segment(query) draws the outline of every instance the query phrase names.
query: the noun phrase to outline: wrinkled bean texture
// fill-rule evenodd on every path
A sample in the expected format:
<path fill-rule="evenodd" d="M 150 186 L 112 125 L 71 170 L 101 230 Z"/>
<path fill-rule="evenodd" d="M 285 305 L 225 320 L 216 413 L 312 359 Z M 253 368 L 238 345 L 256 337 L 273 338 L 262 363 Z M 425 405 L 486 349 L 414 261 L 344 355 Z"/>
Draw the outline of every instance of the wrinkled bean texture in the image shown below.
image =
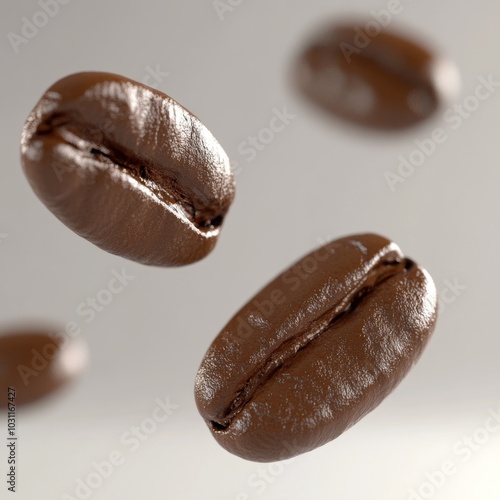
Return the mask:
<path fill-rule="evenodd" d="M 396 387 L 420 355 L 434 328 L 437 308 L 436 290 L 428 273 L 403 255 L 396 244 L 378 235 L 361 234 L 336 240 L 306 256 L 272 281 L 233 317 L 213 342 L 202 361 L 195 381 L 195 398 L 200 413 L 217 441 L 231 453 L 252 461 L 272 461 L 284 459 L 309 451 L 334 439 L 373 409 Z"/>
<path fill-rule="evenodd" d="M 222 223 L 234 196 L 234 180 L 228 157 L 208 129 L 192 114 L 171 98 L 156 90 L 118 75 L 88 72 L 71 75 L 57 82 L 48 89 L 27 119 L 22 135 L 21 156 L 25 172 L 34 191 L 51 212 L 71 229 L 104 250 L 149 265 L 174 266 L 192 263 L 206 256 L 213 248 L 219 235 Z"/>

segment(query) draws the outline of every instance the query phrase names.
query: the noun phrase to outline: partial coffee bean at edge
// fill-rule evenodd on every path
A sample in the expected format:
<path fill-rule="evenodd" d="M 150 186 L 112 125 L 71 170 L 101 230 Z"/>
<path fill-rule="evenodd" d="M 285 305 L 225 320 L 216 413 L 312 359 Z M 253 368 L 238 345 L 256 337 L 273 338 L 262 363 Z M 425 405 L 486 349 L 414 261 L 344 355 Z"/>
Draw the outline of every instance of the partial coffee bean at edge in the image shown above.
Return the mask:
<path fill-rule="evenodd" d="M 307 98 L 324 110 L 335 116 L 366 127 L 389 130 L 402 129 L 415 125 L 435 113 L 443 103 L 455 97 L 459 84 L 458 72 L 454 64 L 435 50 L 398 33 L 387 30 L 379 26 L 379 30 L 374 29 L 372 24 L 360 22 L 340 22 L 328 26 L 311 40 L 298 59 L 295 73 L 297 86 Z"/>
<path fill-rule="evenodd" d="M 68 338 L 64 341 L 62 335 L 55 330 L 43 330 L 32 328 L 17 328 L 0 333 L 0 387 L 2 396 L 0 400 L 0 409 L 7 408 L 9 402 L 18 405 L 22 405 L 43 399 L 76 378 L 85 368 L 87 361 L 87 348 L 82 339 Z"/>
<path fill-rule="evenodd" d="M 229 322 L 208 349 L 196 377 L 195 396 L 199 411 L 217 441 L 230 452 L 245 459 L 264 462 L 285 459 L 309 451 L 334 439 L 373 409 L 396 387 L 420 355 L 434 328 L 437 308 L 436 290 L 428 273 L 403 255 L 397 245 L 378 235 L 362 234 L 336 240 L 306 256 L 276 278 L 243 307 Z"/>
<path fill-rule="evenodd" d="M 104 250 L 149 265 L 174 266 L 192 263 L 206 256 L 213 248 L 219 235 L 222 223 L 234 197 L 234 180 L 228 157 L 214 137 L 196 117 L 171 98 L 154 89 L 120 76 L 106 73 L 87 72 L 71 75 L 57 82 L 47 90 L 27 119 L 22 135 L 21 154 L 25 173 L 34 191 L 51 212 L 71 229 Z"/>

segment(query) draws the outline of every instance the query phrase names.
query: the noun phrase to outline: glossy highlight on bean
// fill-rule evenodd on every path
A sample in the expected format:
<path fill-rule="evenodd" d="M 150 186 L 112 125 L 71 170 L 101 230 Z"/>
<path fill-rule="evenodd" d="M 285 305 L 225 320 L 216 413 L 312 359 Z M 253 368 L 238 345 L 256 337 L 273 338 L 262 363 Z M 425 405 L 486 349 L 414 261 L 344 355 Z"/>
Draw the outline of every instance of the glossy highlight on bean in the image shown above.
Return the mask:
<path fill-rule="evenodd" d="M 21 157 L 25 173 L 34 191 L 51 212 L 70 228 L 102 249 L 144 264 L 160 266 L 174 266 L 192 263 L 204 257 L 213 249 L 234 196 L 234 179 L 229 160 L 222 148 L 210 132 L 196 117 L 167 95 L 147 86 L 120 76 L 107 73 L 86 72 L 74 74 L 60 80 L 47 90 L 27 119 L 21 140 Z"/>
<path fill-rule="evenodd" d="M 284 459 L 309 451 L 334 439 L 374 408 L 396 387 L 420 355 L 434 328 L 437 311 L 436 289 L 427 272 L 402 254 L 396 244 L 378 235 L 362 234 L 336 240 L 306 256 L 272 281 L 233 317 L 208 349 L 196 377 L 195 396 L 199 411 L 216 440 L 230 452 L 245 459 L 264 462 Z"/>

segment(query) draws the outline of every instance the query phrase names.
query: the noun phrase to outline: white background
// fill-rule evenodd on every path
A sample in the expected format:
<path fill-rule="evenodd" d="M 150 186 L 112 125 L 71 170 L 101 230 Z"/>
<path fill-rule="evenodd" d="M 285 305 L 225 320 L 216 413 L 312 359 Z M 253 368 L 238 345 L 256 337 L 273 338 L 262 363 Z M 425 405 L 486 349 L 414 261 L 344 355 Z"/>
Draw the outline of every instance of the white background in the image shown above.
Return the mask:
<path fill-rule="evenodd" d="M 500 88 L 454 130 L 443 118 L 446 107 L 427 123 L 405 132 L 389 134 L 360 129 L 322 115 L 298 97 L 289 82 L 294 59 L 313 29 L 345 13 L 370 17 L 370 10 L 386 8 L 387 1 L 243 1 L 220 19 L 211 1 L 70 1 L 15 53 L 7 34 L 21 34 L 24 15 L 31 21 L 41 6 L 31 1 L 2 2 L 0 21 L 2 41 L 0 233 L 0 306 L 2 329 L 32 321 L 63 325 L 69 321 L 79 322 L 90 353 L 89 367 L 80 381 L 45 402 L 18 410 L 19 461 L 17 498 L 42 500 L 76 498 L 77 478 L 84 480 L 116 449 L 125 461 L 91 493 L 91 499 L 317 499 L 407 500 L 420 488 L 421 498 L 499 500 L 500 432 L 481 431 L 492 411 L 499 413 L 498 257 Z M 261 465 L 244 461 L 225 452 L 214 442 L 194 406 L 193 385 L 197 367 L 208 345 L 235 311 L 279 271 L 326 239 L 367 231 L 382 233 L 397 242 L 406 253 L 429 270 L 441 292 L 454 282 L 464 287 L 443 310 L 432 342 L 411 374 L 379 408 L 338 439 L 316 451 L 279 465 Z M 198 115 L 216 136 L 238 167 L 237 195 L 214 253 L 200 263 L 180 269 L 149 268 L 109 255 L 72 233 L 47 211 L 31 191 L 19 163 L 19 139 L 24 120 L 45 89 L 64 75 L 83 70 L 109 71 L 140 81 L 154 68 L 170 73 L 155 85 Z M 411 29 L 450 56 L 457 63 L 463 81 L 457 104 L 474 93 L 480 75 L 500 81 L 498 58 L 500 5 L 494 0 L 458 1 L 402 0 L 403 9 L 390 26 Z M 437 126 L 447 130 L 447 140 L 392 193 L 383 175 L 387 171 L 397 172 L 399 154 L 407 157 L 417 147 L 413 141 L 430 137 Z M 76 312 L 78 305 L 105 288 L 114 271 L 124 269 L 135 278 L 89 325 Z M 268 125 L 275 107 L 297 116 L 251 163 L 238 151 L 242 142 Z M 120 441 L 122 435 L 152 416 L 158 398 L 179 406 L 134 452 Z M 451 461 L 453 473 L 436 489 L 427 477 Z M 6 452 L 0 452 L 2 478 L 6 469 Z M 1 415 L 0 448 L 7 427 Z M 0 498 L 11 498 L 1 479 Z"/>

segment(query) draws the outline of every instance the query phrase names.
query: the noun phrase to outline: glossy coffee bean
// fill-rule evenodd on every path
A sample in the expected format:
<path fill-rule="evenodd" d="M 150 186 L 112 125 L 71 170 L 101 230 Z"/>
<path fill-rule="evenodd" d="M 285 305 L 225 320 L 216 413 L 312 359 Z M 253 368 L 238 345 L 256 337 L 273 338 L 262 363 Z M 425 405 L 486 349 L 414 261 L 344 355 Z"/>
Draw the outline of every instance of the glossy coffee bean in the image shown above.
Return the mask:
<path fill-rule="evenodd" d="M 297 72 L 298 86 L 308 98 L 325 110 L 334 115 L 360 125 L 383 129 L 396 129 L 411 126 L 432 115 L 438 108 L 441 102 L 454 96 L 458 83 L 456 68 L 447 60 L 421 45 L 399 35 L 383 30 L 373 23 L 340 24 L 329 27 L 313 40 L 299 58 Z"/>
<path fill-rule="evenodd" d="M 23 131 L 21 149 L 23 166 L 32 188 L 45 205 L 64 223 L 75 232 L 107 251 L 148 265 L 169 266 L 189 264 L 206 256 L 215 245 L 222 223 L 234 196 L 234 182 L 229 160 L 218 142 L 197 118 L 167 95 L 144 85 L 116 75 L 104 73 L 80 73 L 63 78 L 47 90 L 28 118 Z"/>
<path fill-rule="evenodd" d="M 2 396 L 0 400 L 0 408 L 6 408 L 8 401 L 7 394 L 12 393 L 16 405 L 29 403 L 45 397 L 54 392 L 72 380 L 81 373 L 86 364 L 87 354 L 85 345 L 81 339 L 67 339 L 63 344 L 60 335 L 53 335 L 48 331 L 31 330 L 17 330 L 0 334 L 0 388 Z M 14 391 L 9 391 L 10 387 Z"/>
<path fill-rule="evenodd" d="M 195 383 L 195 395 L 198 408 L 216 440 L 230 452 L 243 458 L 263 462 L 284 459 L 309 451 L 334 439 L 373 409 L 396 387 L 420 355 L 433 330 L 436 318 L 436 290 L 428 273 L 403 255 L 397 245 L 380 236 L 365 234 L 343 238 L 330 243 L 306 256 L 272 281 L 234 316 L 210 346 L 201 364 Z"/>

